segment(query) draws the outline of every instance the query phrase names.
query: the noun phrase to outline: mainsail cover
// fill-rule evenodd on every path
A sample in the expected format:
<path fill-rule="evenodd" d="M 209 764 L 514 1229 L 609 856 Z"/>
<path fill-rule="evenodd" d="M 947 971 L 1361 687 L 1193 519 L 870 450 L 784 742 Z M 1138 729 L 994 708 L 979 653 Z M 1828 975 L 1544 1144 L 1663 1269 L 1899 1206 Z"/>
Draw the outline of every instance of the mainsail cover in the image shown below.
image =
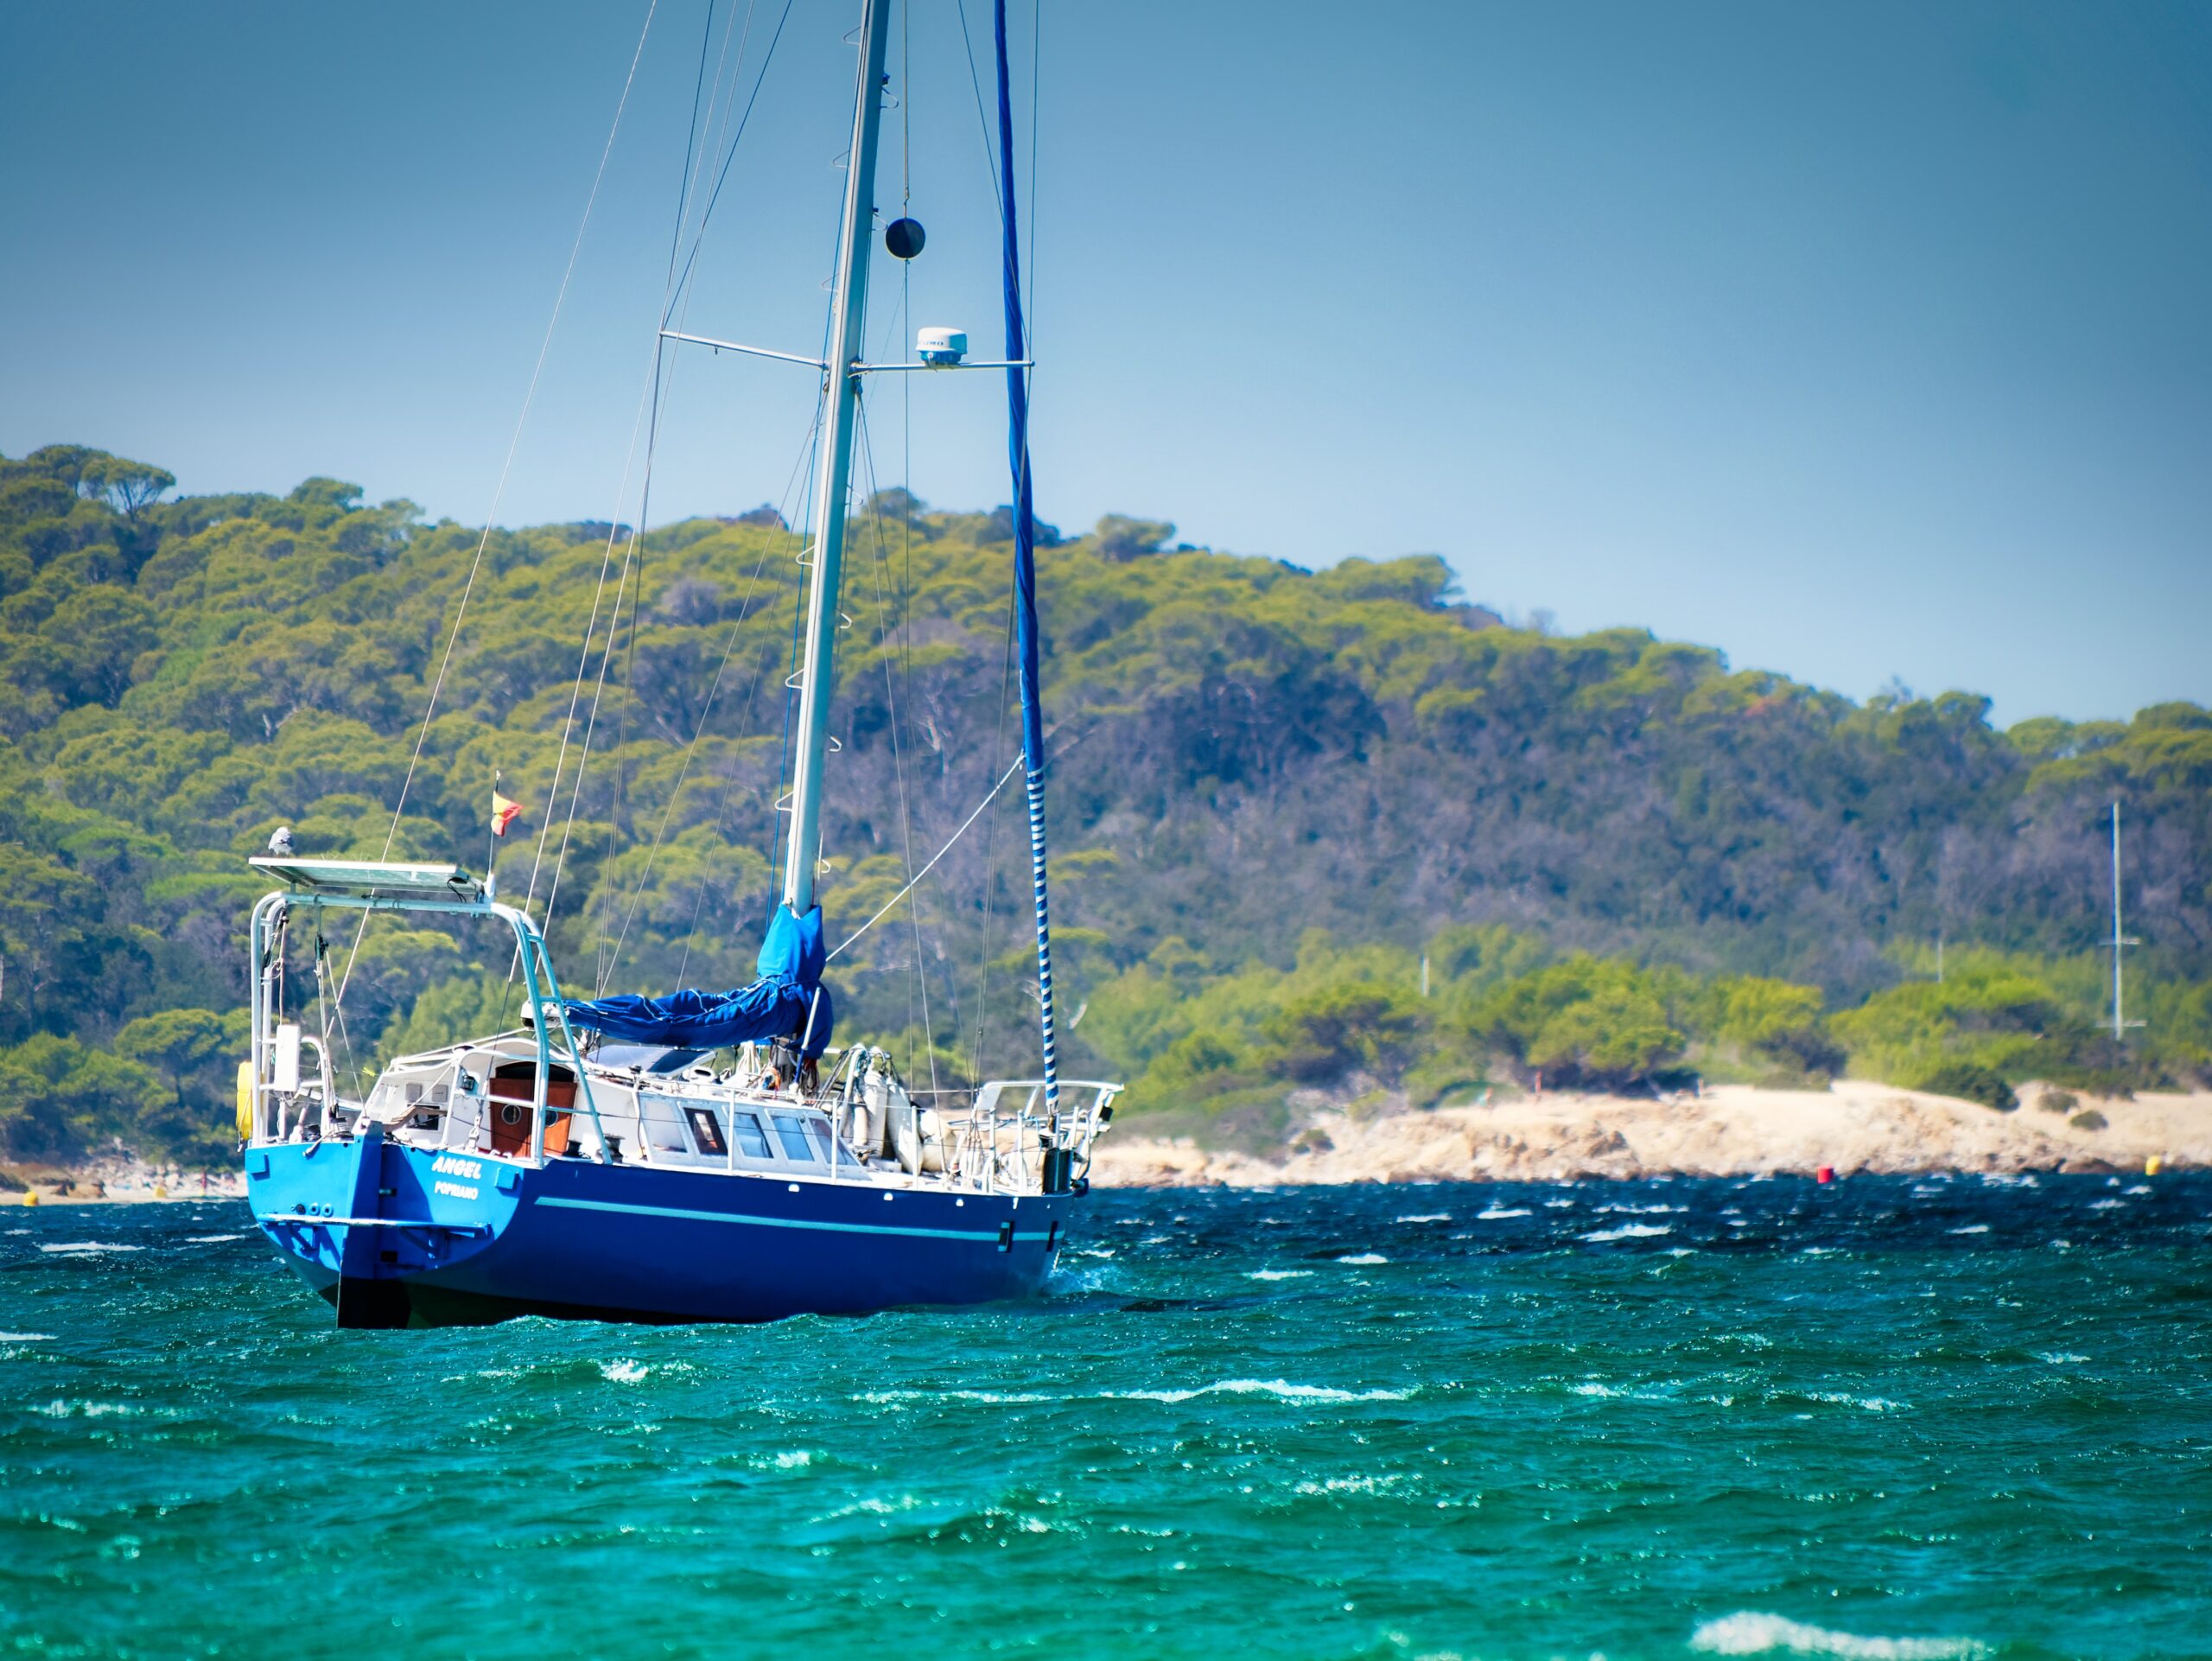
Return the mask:
<path fill-rule="evenodd" d="M 820 907 L 813 907 L 802 917 L 780 904 L 768 926 L 757 963 L 758 978 L 749 985 L 719 993 L 688 989 L 656 997 L 632 993 L 591 1001 L 564 1001 L 569 1022 L 625 1041 L 706 1049 L 804 1033 L 803 1055 L 818 1058 L 829 1043 L 834 1013 L 830 990 L 820 981 L 826 958 Z"/>

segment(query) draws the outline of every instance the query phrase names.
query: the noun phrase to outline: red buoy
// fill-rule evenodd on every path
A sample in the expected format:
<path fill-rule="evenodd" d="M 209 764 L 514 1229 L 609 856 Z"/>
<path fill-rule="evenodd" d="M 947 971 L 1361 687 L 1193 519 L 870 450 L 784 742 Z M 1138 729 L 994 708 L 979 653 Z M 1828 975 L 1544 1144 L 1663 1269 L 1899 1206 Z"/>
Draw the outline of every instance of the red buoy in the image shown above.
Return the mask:
<path fill-rule="evenodd" d="M 1834 1167 L 1825 1164 L 1819 1167 L 1816 1173 L 1816 1181 L 1820 1184 L 1827 1184 L 1833 1182 L 1834 1176 Z"/>

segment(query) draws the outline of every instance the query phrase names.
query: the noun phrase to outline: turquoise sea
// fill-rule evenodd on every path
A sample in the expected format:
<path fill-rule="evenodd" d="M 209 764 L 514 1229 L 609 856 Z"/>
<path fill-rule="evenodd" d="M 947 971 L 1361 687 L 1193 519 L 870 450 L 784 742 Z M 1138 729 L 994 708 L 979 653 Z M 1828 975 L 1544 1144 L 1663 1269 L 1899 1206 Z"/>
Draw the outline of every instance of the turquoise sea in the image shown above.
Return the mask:
<path fill-rule="evenodd" d="M 0 1211 L 0 1655 L 162 1657 L 803 1656 L 1303 1657 L 2170 1657 L 2212 1655 L 2212 1177 L 1494 1185 L 1097 1194 L 1052 1294 L 1028 1305 L 738 1328 L 640 1328 L 527 1321 L 488 1329 L 345 1333 L 262 1244 L 238 1203 Z"/>

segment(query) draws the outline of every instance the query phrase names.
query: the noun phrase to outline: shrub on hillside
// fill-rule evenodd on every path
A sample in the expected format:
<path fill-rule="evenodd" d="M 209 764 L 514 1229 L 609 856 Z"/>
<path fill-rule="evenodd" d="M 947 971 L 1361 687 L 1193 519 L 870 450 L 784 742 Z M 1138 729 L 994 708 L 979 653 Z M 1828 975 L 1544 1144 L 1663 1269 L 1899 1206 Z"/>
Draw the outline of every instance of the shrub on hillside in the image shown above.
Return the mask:
<path fill-rule="evenodd" d="M 1992 1068 L 1959 1057 L 1941 1060 L 1909 1077 L 1908 1087 L 1975 1102 L 2000 1112 L 2012 1112 L 2018 1105 L 2018 1097 L 2003 1076 Z"/>
<path fill-rule="evenodd" d="M 1661 977 L 1620 959 L 1600 959 L 1580 954 L 1562 963 L 1502 983 L 1478 1003 L 1467 1020 L 1472 1035 L 1508 1053 L 1529 1073 L 1542 1072 L 1551 1083 L 1617 1087 L 1642 1083 L 1681 1058 L 1687 1040 L 1670 1021 L 1666 985 Z"/>

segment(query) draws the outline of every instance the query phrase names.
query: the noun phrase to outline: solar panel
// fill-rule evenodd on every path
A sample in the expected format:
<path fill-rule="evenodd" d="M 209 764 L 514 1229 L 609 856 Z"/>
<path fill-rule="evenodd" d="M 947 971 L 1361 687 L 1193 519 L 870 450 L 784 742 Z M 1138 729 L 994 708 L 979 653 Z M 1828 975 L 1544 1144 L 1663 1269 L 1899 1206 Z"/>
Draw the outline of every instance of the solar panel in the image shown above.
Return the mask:
<path fill-rule="evenodd" d="M 254 856 L 250 864 L 298 888 L 321 892 L 353 894 L 476 899 L 480 892 L 477 881 L 453 863 L 420 864 L 359 861 Z"/>

